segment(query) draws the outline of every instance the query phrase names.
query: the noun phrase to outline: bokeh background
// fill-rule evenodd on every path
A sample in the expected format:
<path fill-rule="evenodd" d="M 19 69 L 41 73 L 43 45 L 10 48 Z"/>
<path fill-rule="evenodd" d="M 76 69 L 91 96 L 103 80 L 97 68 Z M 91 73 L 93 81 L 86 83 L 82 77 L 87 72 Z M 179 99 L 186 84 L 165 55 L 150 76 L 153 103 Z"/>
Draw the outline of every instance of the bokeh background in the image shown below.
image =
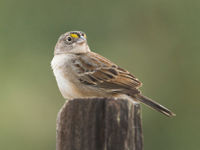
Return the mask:
<path fill-rule="evenodd" d="M 0 150 L 51 150 L 55 149 L 55 125 L 57 112 L 65 101 L 62 97 L 58 89 L 50 66 L 50 62 L 53 56 L 53 49 L 58 38 L 62 33 L 72 30 L 81 30 L 87 33 L 88 42 L 92 50 L 110 59 L 122 67 L 127 69 L 139 78 L 144 84 L 142 90 L 144 94 L 154 99 L 173 110 L 178 115 L 173 118 L 168 118 L 143 106 L 143 125 L 145 149 L 152 150 L 181 150 L 185 149 L 198 150 L 200 146 L 200 99 L 199 101 L 200 80 L 200 1 L 196 0 L 150 0 L 137 1 L 129 0 L 124 1 L 114 0 L 103 0 L 99 1 L 89 0 L 61 0 L 57 1 L 47 0 L 0 0 Z"/>

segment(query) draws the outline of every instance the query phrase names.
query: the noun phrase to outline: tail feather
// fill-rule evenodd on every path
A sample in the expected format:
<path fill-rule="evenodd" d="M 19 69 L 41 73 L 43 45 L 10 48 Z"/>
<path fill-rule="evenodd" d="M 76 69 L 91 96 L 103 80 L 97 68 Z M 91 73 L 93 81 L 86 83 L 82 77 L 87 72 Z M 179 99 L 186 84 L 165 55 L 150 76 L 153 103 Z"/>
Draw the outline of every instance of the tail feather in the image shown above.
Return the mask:
<path fill-rule="evenodd" d="M 135 98 L 141 102 L 154 109 L 158 111 L 159 112 L 160 112 L 169 117 L 175 116 L 175 114 L 171 111 L 165 107 L 154 101 L 149 98 L 139 94 L 138 95 L 134 95 Z"/>

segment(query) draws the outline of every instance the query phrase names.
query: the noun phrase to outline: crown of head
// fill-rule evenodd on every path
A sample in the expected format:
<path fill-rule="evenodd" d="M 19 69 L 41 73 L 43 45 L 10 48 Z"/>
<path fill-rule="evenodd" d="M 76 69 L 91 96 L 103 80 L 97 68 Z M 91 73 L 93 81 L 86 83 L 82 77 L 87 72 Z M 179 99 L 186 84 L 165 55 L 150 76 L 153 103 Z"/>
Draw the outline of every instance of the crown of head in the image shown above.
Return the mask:
<path fill-rule="evenodd" d="M 58 41 L 55 48 L 54 53 L 55 55 L 59 54 L 68 53 L 83 53 L 88 52 L 90 51 L 89 47 L 87 43 L 87 38 L 85 33 L 81 31 L 71 31 L 69 32 L 68 32 L 64 34 L 62 34 L 58 40 Z"/>

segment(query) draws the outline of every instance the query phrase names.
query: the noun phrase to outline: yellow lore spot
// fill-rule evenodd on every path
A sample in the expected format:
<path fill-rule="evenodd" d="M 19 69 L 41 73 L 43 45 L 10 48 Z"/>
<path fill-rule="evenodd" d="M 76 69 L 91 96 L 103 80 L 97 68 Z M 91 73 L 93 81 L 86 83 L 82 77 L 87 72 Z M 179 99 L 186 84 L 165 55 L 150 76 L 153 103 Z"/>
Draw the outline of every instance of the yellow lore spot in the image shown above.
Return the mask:
<path fill-rule="evenodd" d="M 77 34 L 73 33 L 71 33 L 70 36 L 74 38 L 79 38 L 79 36 Z"/>
<path fill-rule="evenodd" d="M 82 35 L 86 38 L 87 38 L 86 34 Z"/>

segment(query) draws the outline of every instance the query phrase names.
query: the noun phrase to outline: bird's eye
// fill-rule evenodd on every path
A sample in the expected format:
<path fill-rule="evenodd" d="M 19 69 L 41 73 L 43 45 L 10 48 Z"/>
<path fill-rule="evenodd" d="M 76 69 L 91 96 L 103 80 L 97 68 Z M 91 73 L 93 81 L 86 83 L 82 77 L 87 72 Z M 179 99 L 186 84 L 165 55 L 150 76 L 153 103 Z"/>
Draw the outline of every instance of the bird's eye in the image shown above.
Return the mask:
<path fill-rule="evenodd" d="M 72 38 L 71 37 L 67 37 L 67 41 L 70 41 L 68 42 L 72 41 Z"/>

